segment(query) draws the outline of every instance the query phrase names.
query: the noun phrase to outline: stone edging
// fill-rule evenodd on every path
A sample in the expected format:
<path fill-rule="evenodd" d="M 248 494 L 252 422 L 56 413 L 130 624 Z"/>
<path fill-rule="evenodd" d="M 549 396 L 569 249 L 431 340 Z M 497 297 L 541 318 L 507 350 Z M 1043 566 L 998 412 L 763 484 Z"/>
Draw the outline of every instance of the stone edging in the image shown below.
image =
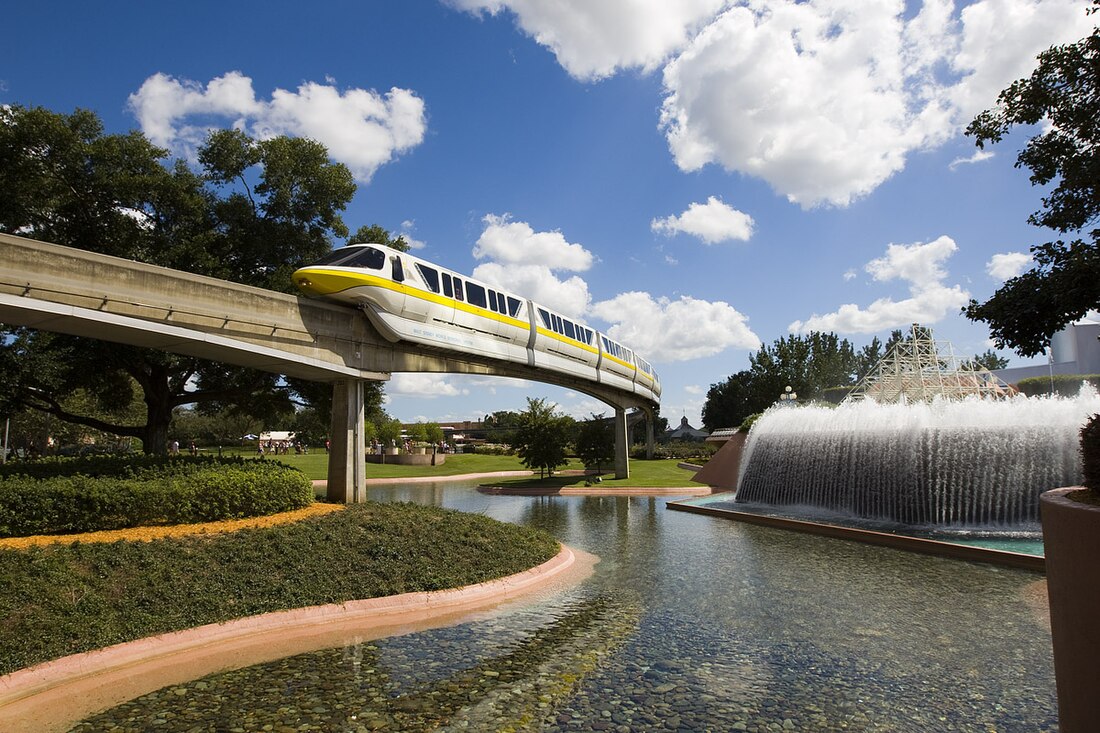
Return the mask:
<path fill-rule="evenodd" d="M 400 483 L 424 483 L 471 480 L 480 478 L 499 477 L 528 476 L 534 473 L 528 470 L 517 470 L 515 471 L 507 471 L 463 474 L 442 476 L 395 477 L 389 478 L 375 478 L 365 479 L 365 485 L 378 485 Z M 312 480 L 314 488 L 326 488 L 328 483 L 326 479 Z"/>
<path fill-rule="evenodd" d="M 299 642 L 308 647 L 312 638 L 324 636 L 329 627 L 349 628 L 361 638 L 377 638 L 440 625 L 447 619 L 538 589 L 572 568 L 578 557 L 564 544 L 556 557 L 534 568 L 507 577 L 450 590 L 411 593 L 275 612 L 172 632 L 57 659 L 0 676 L 0 731 L 67 730 L 69 726 L 87 715 L 168 685 L 179 684 L 215 671 L 246 666 L 290 655 L 279 652 L 280 644 Z M 179 662 L 193 658 L 209 666 L 208 658 L 224 658 L 238 646 L 243 651 L 239 658 L 200 672 Z M 74 709 L 82 703 L 87 709 Z M 65 723 L 52 719 L 64 717 Z"/>
<path fill-rule="evenodd" d="M 526 488 L 514 488 L 486 485 L 482 485 L 477 488 L 480 493 L 499 495 L 530 496 L 704 496 L 712 494 L 710 487 L 640 487 L 602 488 L 595 486 L 540 488 L 536 487 Z"/>

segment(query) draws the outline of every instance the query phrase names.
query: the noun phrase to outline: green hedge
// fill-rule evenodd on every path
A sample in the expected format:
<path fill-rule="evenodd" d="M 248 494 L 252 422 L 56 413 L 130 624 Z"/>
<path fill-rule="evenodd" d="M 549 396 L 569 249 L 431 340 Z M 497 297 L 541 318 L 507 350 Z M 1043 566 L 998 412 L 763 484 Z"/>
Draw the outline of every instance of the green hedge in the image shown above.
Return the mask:
<path fill-rule="evenodd" d="M 156 525 L 212 521 L 258 516 L 305 507 L 314 501 L 311 483 L 301 471 L 273 461 L 201 458 L 132 459 L 98 458 L 31 462 L 8 467 L 0 476 L 0 537 L 73 533 Z"/>
<path fill-rule="evenodd" d="M 1096 374 L 1080 375 L 1053 375 L 1054 393 L 1065 397 L 1076 397 L 1082 384 L 1087 381 L 1100 391 L 1100 375 Z M 1041 396 L 1050 394 L 1052 380 L 1050 376 L 1031 377 L 1020 380 L 1016 385 L 1026 396 Z"/>

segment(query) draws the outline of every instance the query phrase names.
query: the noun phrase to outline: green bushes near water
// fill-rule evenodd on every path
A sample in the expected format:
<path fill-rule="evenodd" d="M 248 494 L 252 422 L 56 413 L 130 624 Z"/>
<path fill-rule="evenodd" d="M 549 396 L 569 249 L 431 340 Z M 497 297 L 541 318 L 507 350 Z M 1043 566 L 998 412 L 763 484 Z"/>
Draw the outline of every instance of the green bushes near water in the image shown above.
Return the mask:
<path fill-rule="evenodd" d="M 0 674 L 59 657 L 142 637 L 274 611 L 404 593 L 456 588 L 524 571 L 554 557 L 560 546 L 548 533 L 476 515 L 409 504 L 369 502 L 287 525 L 142 542 L 74 543 L 0 550 L 0 618 L 5 619 L 0 641 Z"/>
<path fill-rule="evenodd" d="M 310 480 L 298 470 L 273 461 L 180 457 L 166 458 L 129 456 L 42 460 L 5 466 L 0 473 L 0 537 L 74 533 L 157 525 L 215 521 L 266 515 L 305 507 L 314 501 Z"/>

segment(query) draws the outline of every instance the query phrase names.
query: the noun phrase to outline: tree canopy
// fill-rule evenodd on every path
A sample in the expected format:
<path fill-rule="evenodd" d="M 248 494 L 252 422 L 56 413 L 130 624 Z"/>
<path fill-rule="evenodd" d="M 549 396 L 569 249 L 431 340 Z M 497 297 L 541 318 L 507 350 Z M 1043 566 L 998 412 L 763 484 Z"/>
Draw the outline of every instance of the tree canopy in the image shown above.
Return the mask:
<path fill-rule="evenodd" d="M 541 477 L 544 473 L 552 476 L 554 470 L 568 463 L 566 453 L 574 426 L 574 419 L 555 411 L 554 406 L 543 399 L 527 398 L 528 409 L 520 414 L 520 422 L 514 434 L 512 444 L 524 465 L 533 470 L 538 468 Z"/>
<path fill-rule="evenodd" d="M 1048 121 L 1018 154 L 1015 166 L 1028 168 L 1032 185 L 1054 185 L 1042 199 L 1042 207 L 1028 217 L 1029 223 L 1073 236 L 1032 246 L 1033 268 L 1007 281 L 983 304 L 973 299 L 963 311 L 970 320 L 987 322 L 998 348 L 1009 347 L 1028 357 L 1043 352 L 1056 332 L 1100 306 L 1100 229 L 1094 228 L 1100 213 L 1100 29 L 1094 27 L 1090 35 L 1075 43 L 1053 47 L 1039 55 L 1037 67 L 1029 77 L 1015 81 L 999 95 L 996 108 L 980 113 L 966 129 L 980 148 L 1001 142 L 1012 128 Z M 1100 0 L 1094 0 L 1090 15 L 1100 9 Z"/>
<path fill-rule="evenodd" d="M 613 419 L 605 418 L 603 414 L 592 414 L 591 419 L 580 423 L 577 427 L 576 442 L 576 452 L 586 468 L 592 468 L 599 472 L 601 468 L 613 464 L 615 457 L 615 446 L 614 423 Z"/>
<path fill-rule="evenodd" d="M 333 239 L 349 235 L 340 215 L 356 190 L 347 167 L 329 162 L 325 148 L 315 141 L 284 137 L 256 141 L 237 130 L 214 131 L 199 150 L 197 171 L 181 161 L 168 161 L 168 152 L 153 145 L 139 132 L 108 135 L 95 113 L 79 109 L 68 116 L 43 109 L 12 106 L 0 110 L 0 231 L 287 292 L 293 291 L 290 273 L 330 251 Z M 141 438 L 146 451 L 163 452 L 173 409 L 183 404 L 246 406 L 254 417 L 286 411 L 295 390 L 273 375 L 150 350 L 20 328 L 2 327 L 0 336 L 0 408 L 9 413 L 29 408 L 115 434 Z M 97 416 L 72 412 L 64 398 L 82 387 L 102 412 L 129 402 L 138 388 L 146 406 L 145 424 L 110 423 Z"/>
<path fill-rule="evenodd" d="M 876 337 L 868 345 L 858 350 L 849 342 L 833 333 L 813 332 L 805 335 L 792 335 L 775 340 L 771 345 L 764 345 L 750 359 L 750 368 L 734 374 L 722 382 L 710 386 L 702 411 L 704 427 L 711 431 L 721 428 L 738 426 L 746 417 L 770 407 L 788 385 L 803 399 L 814 399 L 830 387 L 851 386 L 872 370 L 884 354 L 882 342 Z M 903 337 L 899 329 L 891 335 L 887 348 Z"/>

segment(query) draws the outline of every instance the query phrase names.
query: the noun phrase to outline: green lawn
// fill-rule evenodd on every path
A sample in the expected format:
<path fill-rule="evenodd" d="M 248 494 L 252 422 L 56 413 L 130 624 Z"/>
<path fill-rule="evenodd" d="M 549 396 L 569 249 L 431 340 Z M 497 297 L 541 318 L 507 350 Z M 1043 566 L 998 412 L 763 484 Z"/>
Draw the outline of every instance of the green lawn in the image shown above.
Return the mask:
<path fill-rule="evenodd" d="M 405 466 L 368 464 L 366 468 L 366 478 L 403 478 L 429 476 L 445 477 L 464 474 L 527 470 L 516 456 L 502 456 L 471 454 L 447 454 L 445 463 L 440 466 Z M 676 460 L 630 460 L 631 478 L 624 480 L 613 480 L 613 470 L 609 470 L 603 474 L 603 486 L 610 487 L 700 487 L 692 481 L 693 472 L 678 467 Z M 304 455 L 278 455 L 277 460 L 300 469 L 311 479 L 327 479 L 327 466 L 328 456 L 322 451 Z M 585 478 L 580 476 L 556 477 L 554 481 L 563 480 L 568 481 L 568 485 L 584 485 Z M 565 469 L 583 469 L 579 461 L 572 459 Z"/>

